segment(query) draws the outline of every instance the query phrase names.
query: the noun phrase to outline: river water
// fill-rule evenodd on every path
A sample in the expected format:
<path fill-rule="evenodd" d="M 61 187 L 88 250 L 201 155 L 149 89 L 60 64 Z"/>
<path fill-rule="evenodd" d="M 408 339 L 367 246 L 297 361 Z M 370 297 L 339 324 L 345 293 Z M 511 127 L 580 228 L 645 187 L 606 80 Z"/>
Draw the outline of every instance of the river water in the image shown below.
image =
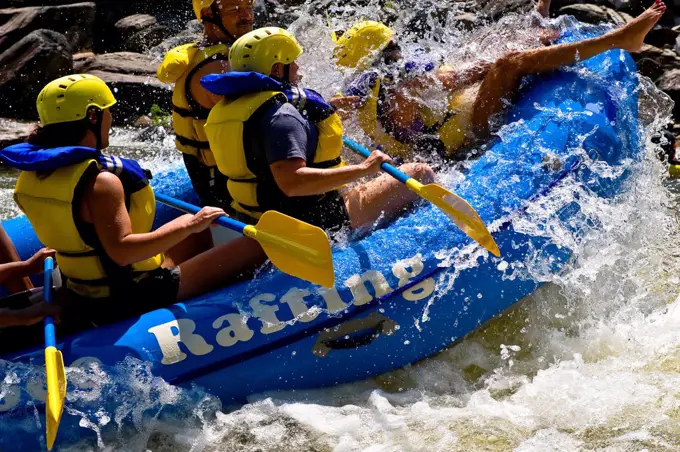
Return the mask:
<path fill-rule="evenodd" d="M 670 114 L 669 101 L 647 81 L 641 80 L 641 117 L 645 124 L 647 153 L 636 167 L 627 191 L 609 202 L 582 192 L 581 209 L 604 226 L 581 240 L 575 258 L 561 275 L 542 275 L 547 284 L 454 346 L 425 361 L 373 379 L 337 387 L 302 392 L 254 395 L 246 405 L 229 410 L 199 388 L 179 390 L 148 374 L 142 364 L 130 360 L 103 376 L 95 371 L 72 370 L 69 379 L 91 378 L 117 381 L 119 408 L 115 413 L 85 414 L 82 426 L 104 432 L 97 441 L 89 439 L 60 450 L 155 451 L 331 451 L 335 452 L 450 451 L 659 451 L 680 449 L 680 300 L 678 296 L 680 253 L 678 210 L 680 185 L 669 181 L 650 138 Z M 477 56 L 492 59 L 504 50 L 538 45 L 524 17 L 508 17 L 473 36 L 458 30 L 441 31 L 437 38 L 418 42 L 449 61 Z M 328 31 L 324 22 L 305 15 L 292 26 L 308 49 L 313 42 L 319 51 L 302 57 L 306 84 L 328 95 L 338 90 L 343 78 L 324 62 L 332 47 L 324 44 Z M 169 136 L 164 130 L 140 142 L 134 131 L 114 131 L 113 151 L 140 159 L 157 172 L 180 161 Z M 1 173 L 3 216 L 10 215 L 12 173 Z M 132 418 L 136 428 L 116 428 L 118 420 Z M 550 215 L 537 212 L 536 221 Z M 70 403 L 82 396 L 73 394 Z"/>

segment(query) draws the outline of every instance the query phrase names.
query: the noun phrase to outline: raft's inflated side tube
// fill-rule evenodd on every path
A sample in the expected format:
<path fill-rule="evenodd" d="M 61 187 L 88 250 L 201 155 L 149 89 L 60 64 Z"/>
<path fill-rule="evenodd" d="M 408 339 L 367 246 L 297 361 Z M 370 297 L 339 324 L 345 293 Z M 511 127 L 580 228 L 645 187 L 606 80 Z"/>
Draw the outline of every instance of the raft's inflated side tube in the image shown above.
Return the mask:
<path fill-rule="evenodd" d="M 438 209 L 426 204 L 363 239 L 334 249 L 337 287 L 329 291 L 270 269 L 256 278 L 141 317 L 60 340 L 67 365 L 90 357 L 110 366 L 131 355 L 149 363 L 154 373 L 172 383 L 186 385 L 197 383 L 226 402 L 243 402 L 247 395 L 271 390 L 312 388 L 361 379 L 416 362 L 446 347 L 535 290 L 540 284 L 526 268 L 538 266 L 542 272 L 557 273 L 572 252 L 551 242 L 550 237 L 513 228 L 514 220 L 523 218 L 527 206 L 547 195 L 559 184 L 579 184 L 581 188 L 606 198 L 621 191 L 629 166 L 640 160 L 642 145 L 638 120 L 635 65 L 625 52 L 613 51 L 581 63 L 592 75 L 580 75 L 582 71 L 561 72 L 535 78 L 509 116 L 516 123 L 477 160 L 471 163 L 463 181 L 450 188 L 472 204 L 491 228 L 503 256 L 499 259 L 479 250 L 471 257 L 467 253 L 479 248 L 453 226 Z M 19 377 L 20 383 L 3 387 L 6 401 L 0 408 L 0 448 L 20 444 L 33 445 L 42 433 L 28 404 L 41 396 Z M 577 202 L 564 206 L 551 221 L 557 221 L 578 240 L 583 215 Z M 58 439 L 66 443 L 80 439 L 84 431 L 77 426 L 79 418 L 66 413 Z M 40 364 L 42 353 L 39 349 L 5 357 L 10 360 Z M 619 169 L 616 177 L 602 176 L 592 169 L 596 158 Z M 120 402 L 113 399 L 96 399 L 91 412 L 104 408 L 113 414 Z M 545 156 L 558 157 L 560 165 L 545 165 Z M 9 226 L 8 233 L 21 242 L 15 228 Z"/>

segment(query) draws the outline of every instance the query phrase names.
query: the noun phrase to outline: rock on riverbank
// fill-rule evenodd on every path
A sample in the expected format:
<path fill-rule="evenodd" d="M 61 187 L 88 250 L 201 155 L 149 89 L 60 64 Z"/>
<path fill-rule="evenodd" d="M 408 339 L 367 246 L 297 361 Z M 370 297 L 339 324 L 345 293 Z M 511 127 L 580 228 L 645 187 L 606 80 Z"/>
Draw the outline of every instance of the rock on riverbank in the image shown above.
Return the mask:
<path fill-rule="evenodd" d="M 117 126 L 135 122 L 139 116 L 148 114 L 155 103 L 169 112 L 170 104 L 170 87 L 159 82 L 154 76 L 159 62 L 151 56 L 134 52 L 116 52 L 97 55 L 91 51 L 97 48 L 97 20 L 98 10 L 105 2 L 92 2 L 43 5 L 0 9 L 0 67 L 4 68 L 0 74 L 0 98 L 4 99 L 0 107 L 0 116 L 26 120 L 36 120 L 35 99 L 44 85 L 55 78 L 74 72 L 96 74 L 112 84 L 119 102 L 114 119 Z M 136 14 L 131 16 L 120 18 L 116 23 L 117 30 L 107 46 L 111 48 L 145 50 L 161 44 L 172 32 L 170 26 L 162 25 L 151 15 Z M 180 35 L 189 40 L 194 36 L 180 33 Z M 131 8 L 132 3 L 124 2 Z M 36 2 L 18 2 L 31 4 Z"/>

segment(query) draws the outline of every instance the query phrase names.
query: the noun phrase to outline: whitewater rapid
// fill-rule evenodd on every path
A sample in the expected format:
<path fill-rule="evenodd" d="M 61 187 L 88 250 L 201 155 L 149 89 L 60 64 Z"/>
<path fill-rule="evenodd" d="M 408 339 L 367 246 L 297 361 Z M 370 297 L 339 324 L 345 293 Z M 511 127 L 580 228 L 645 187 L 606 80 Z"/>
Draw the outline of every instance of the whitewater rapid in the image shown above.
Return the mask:
<path fill-rule="evenodd" d="M 144 364 L 131 359 L 106 372 L 96 367 L 69 370 L 71 382 L 113 382 L 109 395 L 81 390 L 69 396 L 70 403 L 102 396 L 115 397 L 120 403 L 116 413 L 84 412 L 82 427 L 104 432 L 97 442 L 90 440 L 59 450 L 156 451 L 331 451 L 335 452 L 448 451 L 607 451 L 678 450 L 680 446 L 680 239 L 678 215 L 680 184 L 668 181 L 651 139 L 670 115 L 670 101 L 646 80 L 641 80 L 641 114 L 646 130 L 646 158 L 635 164 L 625 192 L 609 201 L 568 184 L 554 191 L 554 204 L 543 202 L 529 210 L 528 219 L 514 227 L 529 230 L 550 225 L 554 206 L 567 199 L 577 201 L 588 220 L 601 226 L 588 231 L 576 242 L 557 228 L 549 229 L 555 241 L 576 247 L 575 257 L 559 276 L 540 271 L 540 266 L 527 266 L 527 271 L 547 284 L 477 331 L 433 358 L 377 378 L 332 388 L 251 396 L 248 405 L 227 408 L 200 388 L 178 389 L 147 373 Z M 538 46 L 531 34 L 499 32 L 504 26 L 523 31 L 526 18 L 513 16 L 475 33 L 477 40 L 461 30 L 441 30 L 437 40 L 421 38 L 410 41 L 450 61 L 475 55 L 493 60 L 502 50 Z M 181 161 L 170 135 L 161 128 L 141 142 L 134 131 L 115 131 L 112 150 L 138 159 L 157 172 Z M 329 96 L 342 86 L 342 77 L 328 63 L 330 43 L 301 58 L 305 83 Z M 326 41 L 329 28 L 324 19 L 305 15 L 292 25 L 304 45 Z M 136 427 L 118 430 L 117 421 L 129 415 Z M 10 189 L 1 192 L 3 206 L 12 198 Z M 331 26 L 345 25 L 342 13 Z M 360 9 L 350 13 L 357 16 L 366 12 Z"/>

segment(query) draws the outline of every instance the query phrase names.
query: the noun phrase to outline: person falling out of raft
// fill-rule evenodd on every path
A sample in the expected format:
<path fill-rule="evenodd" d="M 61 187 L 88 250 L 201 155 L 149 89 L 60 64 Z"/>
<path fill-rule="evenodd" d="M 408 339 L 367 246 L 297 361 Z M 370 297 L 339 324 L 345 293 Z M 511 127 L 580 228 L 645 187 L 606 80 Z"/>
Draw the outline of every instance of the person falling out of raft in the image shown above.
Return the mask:
<path fill-rule="evenodd" d="M 346 97 L 336 97 L 330 100 L 337 107 L 346 112 L 356 109 L 356 119 L 360 126 L 371 138 L 375 146 L 392 155 L 408 157 L 415 151 L 435 152 L 452 158 L 463 146 L 474 144 L 490 136 L 490 120 L 505 108 L 507 101 L 516 95 L 522 79 L 528 75 L 550 72 L 580 60 L 585 60 L 608 50 L 621 49 L 634 52 L 639 50 L 646 35 L 663 15 L 667 7 L 662 1 L 656 0 L 652 6 L 632 21 L 601 36 L 583 41 L 508 53 L 492 64 L 474 65 L 471 70 L 459 70 L 446 66 L 437 68 L 431 63 L 423 65 L 404 61 L 391 29 L 377 22 L 367 21 L 355 25 L 338 39 L 334 50 L 337 66 L 358 70 L 358 76 L 345 92 Z M 434 86 L 448 93 L 444 108 L 433 108 L 425 100 L 423 93 Z M 549 2 L 541 1 L 538 10 L 547 16 Z M 400 80 L 394 76 L 395 72 L 406 74 Z"/>
<path fill-rule="evenodd" d="M 193 8 L 198 20 L 204 27 L 204 36 L 202 42 L 183 45 L 175 48 L 167 53 L 157 72 L 158 79 L 163 83 L 175 83 L 172 100 L 173 107 L 172 120 L 176 138 L 175 142 L 178 150 L 182 152 L 185 165 L 193 187 L 204 206 L 215 206 L 228 209 L 231 201 L 226 185 L 226 177 L 217 171 L 215 161 L 203 129 L 205 121 L 211 108 L 218 102 L 220 98 L 203 89 L 199 82 L 204 75 L 214 73 L 223 73 L 229 71 L 228 58 L 229 48 L 238 37 L 252 30 L 254 15 L 253 10 L 254 0 L 193 0 Z"/>
<path fill-rule="evenodd" d="M 117 101 L 103 80 L 91 75 L 70 75 L 55 80 L 44 87 L 36 101 L 41 124 L 26 142 L 0 150 L 0 158 L 6 164 L 21 170 L 14 192 L 16 202 L 28 218 L 41 242 L 56 251 L 56 260 L 66 281 L 69 298 L 78 300 L 78 309 L 86 310 L 88 319 L 97 324 L 118 320 L 187 299 L 227 284 L 265 261 L 266 257 L 256 241 L 243 237 L 193 256 L 187 256 L 185 250 L 175 253 L 187 238 L 208 228 L 215 219 L 226 214 L 221 208 L 206 207 L 194 215 L 186 214 L 152 231 L 155 214 L 155 195 L 148 182 L 149 174 L 135 161 L 101 153 L 109 145 L 109 131 L 112 121 L 110 109 Z"/>
<path fill-rule="evenodd" d="M 10 327 L 34 325 L 48 316 L 59 319 L 61 309 L 57 304 L 44 302 L 41 298 L 41 293 L 36 294 L 40 300 L 33 305 L 34 296 L 29 291 L 34 288 L 28 277 L 32 275 L 42 273 L 44 260 L 48 257 L 53 257 L 56 251 L 46 248 L 41 249 L 26 261 L 21 261 L 11 240 L 0 225 L 0 267 L 0 285 L 4 286 L 10 294 L 17 294 L 13 296 L 0 298 L 0 329 Z"/>
<path fill-rule="evenodd" d="M 385 153 L 376 150 L 361 164 L 345 165 L 341 157 L 343 127 L 340 119 L 329 104 L 316 91 L 296 87 L 299 80 L 297 59 L 304 51 L 292 34 L 276 26 L 251 31 L 237 40 L 228 55 L 232 73 L 207 75 L 201 82 L 206 89 L 224 97 L 211 111 L 204 128 L 219 170 L 229 178 L 227 186 L 233 199 L 232 208 L 256 219 L 266 210 L 275 210 L 328 230 L 348 226 L 355 229 L 393 218 L 417 198 L 404 185 L 386 175 L 342 191 L 340 187 L 380 171 L 380 164 L 392 161 Z M 429 166 L 415 163 L 402 166 L 401 170 L 425 183 L 431 182 L 435 176 Z"/>

